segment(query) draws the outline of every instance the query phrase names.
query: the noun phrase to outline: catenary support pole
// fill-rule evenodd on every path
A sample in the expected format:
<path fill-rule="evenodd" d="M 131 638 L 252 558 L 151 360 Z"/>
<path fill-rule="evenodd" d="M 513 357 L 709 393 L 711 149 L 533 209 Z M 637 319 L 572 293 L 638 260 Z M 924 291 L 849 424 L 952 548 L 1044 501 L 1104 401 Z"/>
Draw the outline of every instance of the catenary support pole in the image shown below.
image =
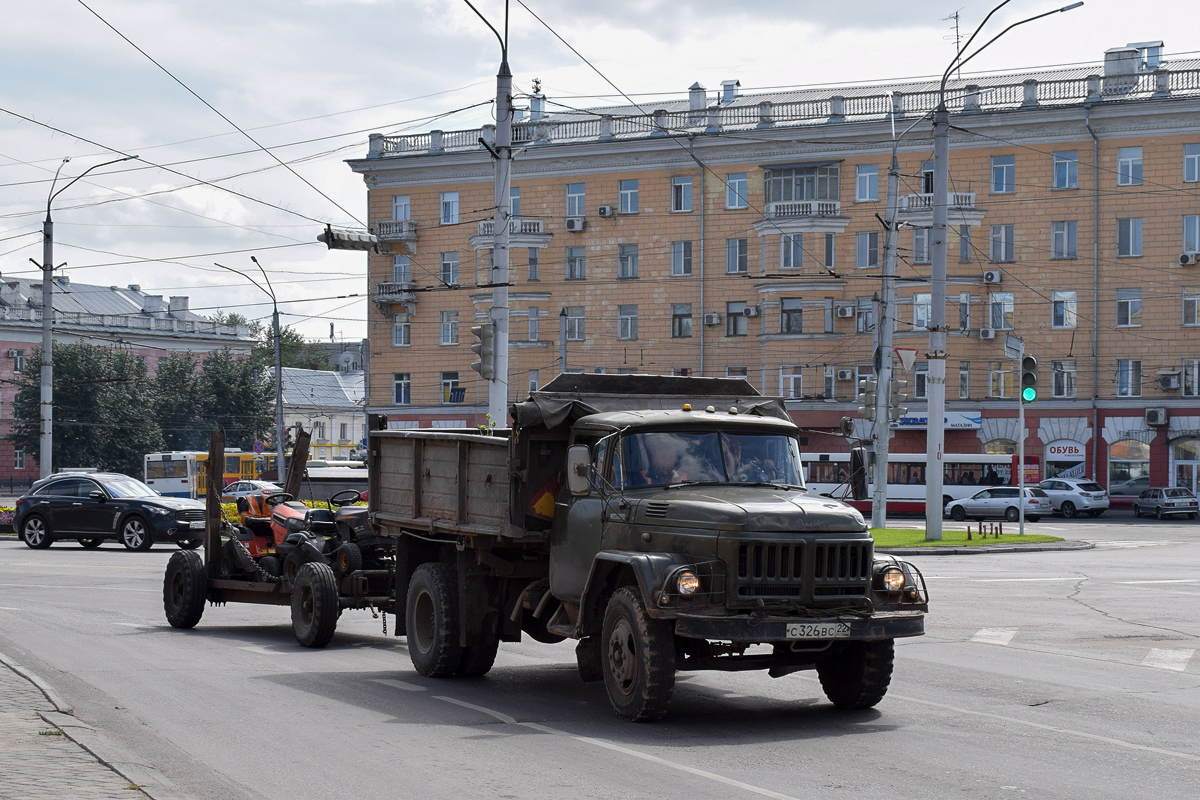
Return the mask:
<path fill-rule="evenodd" d="M 949 168 L 948 157 L 949 113 L 943 98 L 934 114 L 934 157 L 935 163 L 933 208 L 930 329 L 928 351 L 927 393 L 928 397 L 926 480 L 926 540 L 942 540 L 943 505 L 946 338 L 947 229 Z"/>
<path fill-rule="evenodd" d="M 890 385 L 894 375 L 893 350 L 893 320 L 895 312 L 895 282 L 897 247 L 896 219 L 898 211 L 899 168 L 898 163 L 898 141 L 894 136 L 892 157 L 888 172 L 883 261 L 883 282 L 879 318 L 877 323 L 880 359 L 876 391 L 874 485 L 873 489 L 871 526 L 876 529 L 886 527 L 886 513 L 889 447 L 891 434 L 889 421 L 890 403 Z"/>
<path fill-rule="evenodd" d="M 489 391 L 488 411 L 493 425 L 507 428 L 507 410 L 509 370 L 509 266 L 511 163 L 512 139 L 512 78 L 505 49 L 497 78 L 495 167 L 494 196 L 495 201 L 493 267 L 490 278 L 493 285 L 491 319 L 495 326 L 494 345 L 495 365 L 493 379 L 488 383 Z"/>

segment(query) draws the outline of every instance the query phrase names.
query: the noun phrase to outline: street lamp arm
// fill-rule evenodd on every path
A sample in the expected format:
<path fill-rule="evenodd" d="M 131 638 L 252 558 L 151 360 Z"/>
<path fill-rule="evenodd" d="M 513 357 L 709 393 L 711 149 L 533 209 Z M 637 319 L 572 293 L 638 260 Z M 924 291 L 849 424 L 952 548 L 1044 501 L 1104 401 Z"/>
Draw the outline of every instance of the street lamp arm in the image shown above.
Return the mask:
<path fill-rule="evenodd" d="M 239 275 L 245 278 L 262 291 L 269 296 L 272 297 L 273 303 L 275 299 L 273 293 L 269 292 L 254 279 L 245 273 L 218 263 L 214 261 L 214 265 L 218 267 Z"/>
<path fill-rule="evenodd" d="M 1078 2 L 1071 5 L 1049 11 L 1020 21 L 1012 24 L 1007 27 L 983 45 L 977 50 L 965 59 L 958 63 L 959 68 L 964 65 L 1006 33 L 1016 27 L 1054 14 L 1063 12 L 1083 5 L 1083 2 Z"/>
<path fill-rule="evenodd" d="M 507 36 L 503 37 L 500 34 L 495 28 L 469 0 L 463 0 L 471 9 L 491 30 L 496 37 L 501 47 L 502 53 L 502 62 L 507 63 Z M 507 35 L 508 4 L 506 0 L 506 33 Z"/>
<path fill-rule="evenodd" d="M 269 294 L 273 301 L 274 305 L 276 302 L 276 296 L 274 292 L 273 287 L 270 282 L 269 277 L 262 265 L 258 262 L 256 257 L 252 255 L 250 258 L 255 265 L 259 268 L 269 289 Z"/>
<path fill-rule="evenodd" d="M 50 218 L 51 205 L 54 199 L 88 174 L 98 168 L 139 158 L 135 155 L 93 165 L 70 181 L 55 193 L 54 186 L 62 167 L 70 159 L 65 159 L 56 172 L 55 176 L 47 202 L 47 219 Z"/>
<path fill-rule="evenodd" d="M 1000 4 L 993 8 L 986 16 L 969 38 L 962 48 L 958 50 L 955 56 L 951 61 L 943 75 L 940 85 L 939 99 L 944 95 L 945 85 L 948 80 L 950 74 L 957 66 L 961 67 L 959 61 L 962 57 L 962 54 L 968 50 L 974 40 L 979 34 L 994 14 L 1010 2 L 1012 0 L 1004 0 Z"/>

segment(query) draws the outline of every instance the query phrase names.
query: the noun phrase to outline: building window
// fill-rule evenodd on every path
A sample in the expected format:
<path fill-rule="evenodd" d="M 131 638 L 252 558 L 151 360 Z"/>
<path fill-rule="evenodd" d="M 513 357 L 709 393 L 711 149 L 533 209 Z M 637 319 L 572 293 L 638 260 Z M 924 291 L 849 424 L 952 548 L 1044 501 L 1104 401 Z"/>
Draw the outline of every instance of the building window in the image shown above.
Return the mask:
<path fill-rule="evenodd" d="M 1010 398 L 1014 386 L 1012 361 L 990 361 L 989 366 L 989 397 L 996 398 Z"/>
<path fill-rule="evenodd" d="M 744 238 L 726 239 L 726 270 L 728 274 L 746 274 L 748 270 L 748 239 Z"/>
<path fill-rule="evenodd" d="M 879 266 L 879 233 L 876 231 L 856 232 L 856 268 L 869 268 Z"/>
<path fill-rule="evenodd" d="M 918 264 L 929 264 L 931 259 L 930 250 L 930 235 L 931 229 L 927 228 L 913 228 L 913 243 L 912 247 L 913 263 Z"/>
<path fill-rule="evenodd" d="M 1051 291 L 1052 311 L 1052 328 L 1075 328 L 1077 324 L 1077 291 Z"/>
<path fill-rule="evenodd" d="M 520 188 L 516 187 L 510 186 L 510 207 L 509 212 L 511 217 L 520 217 Z"/>
<path fill-rule="evenodd" d="M 1014 245 L 1015 229 L 1013 225 L 992 225 L 991 230 L 991 247 L 989 257 L 992 262 L 1011 262 L 1015 260 L 1015 249 Z"/>
<path fill-rule="evenodd" d="M 1200 182 L 1200 144 L 1184 144 L 1184 182 Z"/>
<path fill-rule="evenodd" d="M 1060 151 L 1053 154 L 1052 166 L 1053 178 L 1052 189 L 1078 189 L 1078 151 Z"/>
<path fill-rule="evenodd" d="M 457 286 L 459 283 L 459 263 L 457 250 L 452 252 L 444 252 L 440 254 L 440 281 L 445 286 Z"/>
<path fill-rule="evenodd" d="M 17 446 L 19 447 L 14 447 L 14 470 L 25 470 L 25 451 L 23 447 Z"/>
<path fill-rule="evenodd" d="M 16 350 L 13 359 L 13 373 L 23 373 L 26 366 L 26 356 L 24 350 Z"/>
<path fill-rule="evenodd" d="M 672 367 L 670 374 L 673 376 L 691 376 L 692 372 L 692 369 L 688 367 Z"/>
<path fill-rule="evenodd" d="M 411 282 L 411 265 L 409 256 L 401 256 L 393 256 L 393 267 L 392 278 L 393 282 L 402 283 L 407 283 Z"/>
<path fill-rule="evenodd" d="M 566 280 L 582 280 L 586 278 L 585 263 L 585 248 L 581 246 L 575 246 L 566 248 Z"/>
<path fill-rule="evenodd" d="M 958 230 L 959 234 L 959 259 L 960 263 L 970 263 L 972 260 L 972 237 L 970 225 L 960 225 Z"/>
<path fill-rule="evenodd" d="M 672 338 L 692 338 L 692 304 L 673 303 L 671 306 L 671 334 Z"/>
<path fill-rule="evenodd" d="M 1131 360 L 1117 360 L 1117 397 L 1141 397 L 1141 360 L 1135 359 Z"/>
<path fill-rule="evenodd" d="M 913 295 L 912 301 L 913 305 L 913 330 L 928 330 L 931 324 L 930 320 L 932 304 L 931 297 L 931 293 L 918 293 Z"/>
<path fill-rule="evenodd" d="M 780 332 L 796 334 L 803 333 L 801 299 L 781 299 L 781 325 Z"/>
<path fill-rule="evenodd" d="M 636 340 L 638 337 L 638 305 L 618 305 L 618 329 L 617 338 L 620 340 Z"/>
<path fill-rule="evenodd" d="M 393 346 L 411 346 L 411 327 L 410 318 L 407 313 L 395 314 L 393 320 Z"/>
<path fill-rule="evenodd" d="M 782 269 L 801 269 L 803 265 L 803 234 L 784 234 L 780 236 L 781 253 L 780 264 Z"/>
<path fill-rule="evenodd" d="M 392 197 L 392 220 L 397 221 L 407 221 L 411 219 L 411 210 L 410 197 L 406 195 L 402 196 L 398 195 Z"/>
<path fill-rule="evenodd" d="M 536 281 L 540 280 L 540 250 L 537 248 L 527 248 L 528 254 L 528 281 Z"/>
<path fill-rule="evenodd" d="M 1014 295 L 1010 292 L 997 292 L 989 294 L 990 318 L 990 327 L 1000 330 L 1012 330 L 1014 325 Z"/>
<path fill-rule="evenodd" d="M 831 402 L 836 400 L 836 377 L 835 372 L 836 368 L 833 364 L 824 366 L 823 385 L 823 398 L 827 401 Z"/>
<path fill-rule="evenodd" d="M 440 377 L 440 381 L 443 403 L 451 403 L 455 404 L 465 402 L 465 390 L 459 386 L 459 372 L 441 372 Z"/>
<path fill-rule="evenodd" d="M 1183 252 L 1196 253 L 1200 252 L 1200 215 L 1183 216 Z"/>
<path fill-rule="evenodd" d="M 840 169 L 837 164 L 827 166 L 769 170 L 765 177 L 767 202 L 792 202 L 812 200 L 824 200 L 835 201 L 839 199 L 839 187 Z"/>
<path fill-rule="evenodd" d="M 535 307 L 528 308 L 527 331 L 527 340 L 531 342 L 536 342 L 540 340 L 540 321 L 541 313 L 539 308 Z"/>
<path fill-rule="evenodd" d="M 639 182 L 637 179 L 619 180 L 619 200 L 618 211 L 622 214 L 636 214 L 639 210 Z"/>
<path fill-rule="evenodd" d="M 348 423 L 339 423 L 339 441 L 344 442 L 348 441 Z"/>
<path fill-rule="evenodd" d="M 458 311 L 440 311 L 440 345 L 456 345 L 459 343 L 458 336 Z"/>
<path fill-rule="evenodd" d="M 530 370 L 528 373 L 527 387 L 529 392 L 532 393 L 538 391 L 539 387 L 539 370 Z"/>
<path fill-rule="evenodd" d="M 857 165 L 856 170 L 856 194 L 855 198 L 857 202 L 869 202 L 878 200 L 878 187 L 879 171 L 877 165 Z"/>
<path fill-rule="evenodd" d="M 671 187 L 671 212 L 688 212 L 692 211 L 692 177 L 673 177 Z"/>
<path fill-rule="evenodd" d="M 824 258 L 823 263 L 825 268 L 830 271 L 834 270 L 836 265 L 836 234 L 832 233 L 825 233 L 825 239 Z"/>
<path fill-rule="evenodd" d="M 459 197 L 458 192 L 443 192 L 440 196 L 440 224 L 446 225 L 451 224 L 457 224 L 459 221 Z"/>
<path fill-rule="evenodd" d="M 1182 324 L 1185 326 L 1200 326 L 1200 288 L 1190 288 L 1186 287 L 1183 289 L 1182 304 Z"/>
<path fill-rule="evenodd" d="M 1118 327 L 1137 327 L 1141 325 L 1141 313 L 1142 309 L 1141 289 L 1117 289 L 1116 323 Z"/>
<path fill-rule="evenodd" d="M 1117 244 L 1117 255 L 1129 257 L 1142 255 L 1142 218 L 1129 218 L 1127 219 L 1118 219 Z"/>
<path fill-rule="evenodd" d="M 566 216 L 571 217 L 581 217 L 586 215 L 586 195 L 584 183 L 576 183 L 574 184 L 568 184 L 566 188 Z"/>
<path fill-rule="evenodd" d="M 692 241 L 671 242 L 671 274 L 674 276 L 690 276 L 692 273 Z"/>
<path fill-rule="evenodd" d="M 584 307 L 580 306 L 574 307 L 567 307 L 566 336 L 568 341 L 583 341 L 585 337 L 585 312 Z"/>
<path fill-rule="evenodd" d="M 726 200 L 725 205 L 727 209 L 744 209 L 748 207 L 747 194 L 747 173 L 726 174 Z"/>
<path fill-rule="evenodd" d="M 1150 449 L 1148 445 L 1135 439 L 1122 439 L 1109 446 L 1109 493 L 1115 495 L 1138 495 L 1149 482 L 1150 470 Z M 1144 478 L 1146 482 L 1141 483 L 1138 478 Z"/>
<path fill-rule="evenodd" d="M 409 405 L 411 402 L 411 380 L 410 373 L 393 373 L 393 402 L 397 405 Z"/>
<path fill-rule="evenodd" d="M 1009 155 L 1007 156 L 992 156 L 991 161 L 991 193 L 1015 193 L 1015 156 Z"/>
<path fill-rule="evenodd" d="M 802 366 L 798 365 L 786 365 L 780 367 L 780 393 L 783 398 L 788 399 L 802 399 Z"/>
<path fill-rule="evenodd" d="M 1182 390 L 1184 396 L 1200 396 L 1200 359 L 1184 359 L 1182 362 Z"/>
<path fill-rule="evenodd" d="M 732 377 L 739 377 L 745 379 L 748 374 L 747 367 L 741 366 L 728 366 L 725 371 L 725 377 L 729 378 Z"/>
<path fill-rule="evenodd" d="M 970 311 L 971 301 L 971 296 L 969 292 L 960 292 L 958 303 L 958 326 L 960 331 L 966 331 L 970 329 L 971 325 L 971 315 Z"/>
<path fill-rule="evenodd" d="M 927 399 L 928 377 L 928 362 L 914 364 L 913 373 L 912 398 L 920 400 Z"/>
<path fill-rule="evenodd" d="M 922 163 L 920 178 L 921 182 L 921 193 L 926 194 L 934 194 L 935 170 L 933 161 L 926 161 Z"/>
<path fill-rule="evenodd" d="M 638 244 L 621 244 L 618 249 L 618 278 L 638 278 L 639 256 Z"/>
<path fill-rule="evenodd" d="M 970 395 L 970 361 L 960 361 L 959 376 L 959 399 L 969 399 Z"/>
<path fill-rule="evenodd" d="M 868 297 L 860 297 L 856 299 L 855 312 L 855 333 L 862 334 L 874 332 L 874 313 L 873 309 L 872 298 Z"/>
<path fill-rule="evenodd" d="M 1063 360 L 1061 361 L 1052 361 L 1052 397 L 1064 399 L 1076 398 L 1077 371 L 1075 360 Z"/>
<path fill-rule="evenodd" d="M 1140 185 L 1143 183 L 1142 176 L 1142 146 L 1118 148 L 1118 186 Z"/>
<path fill-rule="evenodd" d="M 727 329 L 726 336 L 746 336 L 748 333 L 748 319 L 743 313 L 747 306 L 746 302 L 727 302 L 726 307 Z"/>
<path fill-rule="evenodd" d="M 857 393 L 860 380 L 873 379 L 875 375 L 874 367 L 870 364 L 860 364 L 855 366 L 855 377 L 853 387 L 855 393 Z"/>
<path fill-rule="evenodd" d="M 1077 257 L 1077 221 L 1060 221 L 1052 223 L 1052 236 L 1051 259 L 1073 259 Z"/>

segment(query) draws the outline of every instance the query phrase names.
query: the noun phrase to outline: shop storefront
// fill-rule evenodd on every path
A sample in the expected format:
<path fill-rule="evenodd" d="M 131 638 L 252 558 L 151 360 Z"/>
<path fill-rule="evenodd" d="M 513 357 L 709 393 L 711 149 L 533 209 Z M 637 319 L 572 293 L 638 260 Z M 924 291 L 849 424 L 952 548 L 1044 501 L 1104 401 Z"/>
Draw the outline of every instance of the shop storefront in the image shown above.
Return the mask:
<path fill-rule="evenodd" d="M 1045 445 L 1044 455 L 1045 471 L 1045 478 L 1083 479 L 1087 476 L 1086 447 L 1085 443 L 1067 439 L 1059 439 Z"/>
<path fill-rule="evenodd" d="M 1150 486 L 1150 447 L 1147 443 L 1131 438 L 1125 438 L 1109 444 L 1108 472 L 1108 489 L 1111 496 L 1136 496 Z"/>
<path fill-rule="evenodd" d="M 1200 438 L 1189 438 L 1176 441 L 1171 448 L 1171 458 L 1170 471 L 1173 478 L 1173 485 L 1189 489 L 1195 493 L 1198 488 L 1197 481 L 1200 480 Z"/>

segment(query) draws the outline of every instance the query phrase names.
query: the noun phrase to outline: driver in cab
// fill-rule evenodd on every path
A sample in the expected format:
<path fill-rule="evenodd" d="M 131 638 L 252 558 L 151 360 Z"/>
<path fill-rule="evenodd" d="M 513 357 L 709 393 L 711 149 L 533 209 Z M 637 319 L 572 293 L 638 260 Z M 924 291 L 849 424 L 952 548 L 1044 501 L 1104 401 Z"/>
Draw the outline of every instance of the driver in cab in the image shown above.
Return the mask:
<path fill-rule="evenodd" d="M 737 436 L 723 436 L 722 441 L 727 473 L 731 482 L 744 483 L 769 482 L 773 479 L 774 463 L 768 460 L 762 461 L 743 454 L 742 444 Z"/>
<path fill-rule="evenodd" d="M 649 454 L 649 463 L 646 468 L 635 474 L 633 485 L 664 485 L 682 482 L 687 480 L 687 474 L 680 469 L 681 457 L 676 448 L 664 443 L 660 446 L 651 448 Z"/>

